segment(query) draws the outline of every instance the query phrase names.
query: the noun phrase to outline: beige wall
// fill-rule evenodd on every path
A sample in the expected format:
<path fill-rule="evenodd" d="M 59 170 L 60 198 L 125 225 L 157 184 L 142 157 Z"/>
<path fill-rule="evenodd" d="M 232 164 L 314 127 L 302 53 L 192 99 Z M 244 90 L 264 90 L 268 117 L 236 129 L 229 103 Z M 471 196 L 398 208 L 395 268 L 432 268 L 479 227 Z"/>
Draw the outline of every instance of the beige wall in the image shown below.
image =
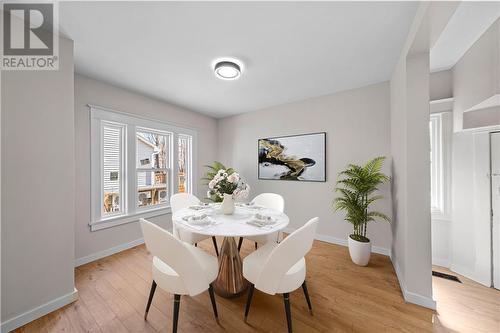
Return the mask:
<path fill-rule="evenodd" d="M 75 148 L 76 160 L 76 216 L 75 239 L 75 258 L 78 259 L 142 238 L 138 223 L 131 223 L 107 229 L 90 232 L 88 224 L 90 220 L 90 136 L 89 109 L 86 104 L 93 104 L 159 121 L 170 122 L 196 129 L 198 133 L 197 179 L 201 178 L 204 171 L 202 166 L 212 162 L 216 155 L 217 123 L 215 119 L 138 94 L 80 75 L 75 75 L 75 121 L 74 125 L 76 134 Z M 171 228 L 171 219 L 170 214 L 150 219 L 166 228 Z M 206 195 L 206 190 L 201 181 L 198 181 L 197 195 L 202 198 Z"/>
<path fill-rule="evenodd" d="M 392 186 L 393 210 L 393 242 L 391 251 L 392 259 L 404 297 L 406 301 L 434 309 L 436 305 L 433 299 L 432 288 L 431 214 L 430 209 L 430 163 L 429 120 L 430 114 L 429 49 L 456 9 L 457 3 L 429 2 L 422 2 L 419 8 L 401 55 L 390 82 L 391 92 L 391 151 L 393 158 L 392 171 L 394 178 Z"/>
<path fill-rule="evenodd" d="M 59 44 L 59 71 L 3 71 L 1 79 L 2 170 L 2 214 L 1 219 L 2 237 L 1 241 L 2 289 L 2 324 L 15 317 L 53 300 L 72 294 L 74 290 L 74 231 L 75 209 L 74 110 L 73 85 L 74 81 L 73 42 L 62 38 Z"/>
<path fill-rule="evenodd" d="M 407 113 L 400 110 L 406 110 L 406 59 L 402 59 L 398 64 L 396 68 L 390 83 L 391 109 L 390 119 L 391 123 L 390 134 L 391 132 L 391 151 L 392 159 L 391 169 L 393 177 L 391 185 L 392 187 L 392 219 L 393 217 L 392 230 L 393 240 L 391 250 L 393 264 L 397 267 L 399 280 L 405 281 L 406 269 L 406 227 L 407 213 L 406 209 L 407 193 L 407 164 L 406 157 L 407 153 L 406 142 Z"/>
<path fill-rule="evenodd" d="M 420 53 L 407 56 L 406 65 L 407 92 L 406 96 L 407 108 L 400 112 L 407 112 L 406 137 L 406 151 L 407 182 L 406 207 L 407 212 L 406 219 L 406 259 L 408 264 L 406 274 L 406 286 L 410 292 L 432 299 L 432 257 L 431 250 L 430 171 L 430 148 L 429 125 L 430 116 L 429 107 L 429 53 Z"/>
<path fill-rule="evenodd" d="M 275 192 L 284 196 L 286 205 L 285 209 L 291 220 L 290 227 L 297 228 L 301 226 L 309 219 L 315 216 L 321 217 L 317 233 L 335 241 L 347 239 L 347 235 L 352 232 L 351 226 L 344 221 L 341 213 L 334 214 L 331 207 L 334 196 L 333 190 L 338 172 L 345 168 L 348 163 L 363 163 L 376 156 L 383 155 L 389 157 L 383 170 L 389 174 L 390 168 L 389 87 L 386 82 L 357 89 L 279 106 L 222 119 L 219 122 L 219 143 L 218 155 L 220 161 L 237 169 L 252 187 L 251 197 L 263 192 Z M 327 182 L 321 183 L 267 180 L 257 180 L 257 140 L 261 138 L 323 131 L 327 133 Z M 390 224 L 382 222 L 376 222 L 369 225 L 368 232 L 373 244 L 388 253 L 391 242 Z M 384 198 L 376 208 L 390 214 L 390 185 L 385 185 L 381 188 Z"/>
<path fill-rule="evenodd" d="M 393 197 L 393 216 L 394 220 L 393 229 L 394 241 L 392 245 L 393 260 L 405 299 L 411 302 L 432 308 L 436 305 L 432 299 L 432 286 L 431 273 L 432 269 L 431 238 L 430 190 L 429 129 L 429 53 L 420 52 L 416 54 L 410 54 L 401 59 L 391 79 L 391 150 L 393 157 L 392 171 L 394 175 L 394 179 L 392 191 Z"/>
<path fill-rule="evenodd" d="M 487 110 L 473 111 L 465 116 L 464 111 L 494 95 L 500 93 L 500 17 L 471 47 L 457 63 L 453 68 L 454 118 L 454 132 L 459 131 L 465 128 L 470 128 L 489 125 L 500 125 L 500 107 L 492 108 Z"/>

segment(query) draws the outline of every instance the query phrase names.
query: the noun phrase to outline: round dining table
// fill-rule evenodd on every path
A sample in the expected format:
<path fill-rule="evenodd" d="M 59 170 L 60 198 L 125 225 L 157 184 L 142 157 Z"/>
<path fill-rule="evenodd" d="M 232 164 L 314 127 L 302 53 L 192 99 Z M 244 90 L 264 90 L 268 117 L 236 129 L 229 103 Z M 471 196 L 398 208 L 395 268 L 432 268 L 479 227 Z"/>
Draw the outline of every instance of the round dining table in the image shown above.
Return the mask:
<path fill-rule="evenodd" d="M 288 216 L 282 212 L 256 205 L 237 203 L 233 214 L 229 215 L 223 214 L 220 208 L 220 204 L 211 204 L 204 206 L 195 206 L 182 209 L 173 214 L 172 220 L 176 228 L 183 229 L 187 231 L 208 236 L 219 236 L 224 237 L 218 260 L 219 266 L 217 279 L 212 284 L 215 291 L 218 295 L 227 298 L 235 297 L 240 295 L 246 290 L 248 283 L 243 276 L 242 261 L 236 242 L 235 238 L 243 237 L 262 236 L 277 232 L 285 228 L 289 222 Z M 203 215 L 207 215 L 210 222 L 206 224 L 190 223 L 190 217 Z M 263 216 L 269 217 L 271 223 L 260 224 L 256 223 L 256 214 Z"/>

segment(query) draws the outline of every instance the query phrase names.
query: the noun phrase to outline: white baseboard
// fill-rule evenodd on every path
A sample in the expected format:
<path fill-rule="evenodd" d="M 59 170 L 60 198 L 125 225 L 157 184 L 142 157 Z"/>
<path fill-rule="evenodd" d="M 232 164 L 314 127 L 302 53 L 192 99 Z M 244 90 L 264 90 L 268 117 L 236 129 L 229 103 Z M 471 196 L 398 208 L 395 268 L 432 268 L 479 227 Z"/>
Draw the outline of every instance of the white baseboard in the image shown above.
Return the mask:
<path fill-rule="evenodd" d="M 131 248 L 144 243 L 144 239 L 140 238 L 130 242 L 118 245 L 114 247 L 103 250 L 81 258 L 75 259 L 75 267 L 77 267 L 85 264 L 114 254 Z"/>
<path fill-rule="evenodd" d="M 449 267 L 451 271 L 461 275 L 465 277 L 481 284 L 487 287 L 491 287 L 491 280 L 489 276 L 484 277 L 479 274 L 474 270 L 471 270 L 464 266 L 453 264 L 452 263 Z"/>
<path fill-rule="evenodd" d="M 392 260 L 394 258 L 391 253 L 390 257 L 398 279 L 400 286 L 405 302 L 411 303 L 425 307 L 436 311 L 436 302 L 432 298 L 415 293 L 407 290 L 402 273 L 396 260 Z"/>
<path fill-rule="evenodd" d="M 438 266 L 444 267 L 446 268 L 450 268 L 451 263 L 450 260 L 441 258 L 437 258 L 433 257 L 432 260 L 432 264 Z"/>
<path fill-rule="evenodd" d="M 347 247 L 348 245 L 348 241 L 347 239 L 343 239 L 328 235 L 320 234 L 316 233 L 315 235 L 315 239 L 326 242 Z M 382 247 L 376 246 L 372 246 L 372 253 L 382 254 L 383 255 L 390 256 L 390 250 Z M 291 233 L 297 229 L 291 228 L 285 228 L 283 231 L 287 233 Z"/>
<path fill-rule="evenodd" d="M 60 308 L 77 300 L 78 296 L 78 292 L 75 287 L 74 291 L 48 302 L 33 309 L 1 323 L 1 332 L 6 333 L 11 331 L 26 324 L 43 316 Z"/>

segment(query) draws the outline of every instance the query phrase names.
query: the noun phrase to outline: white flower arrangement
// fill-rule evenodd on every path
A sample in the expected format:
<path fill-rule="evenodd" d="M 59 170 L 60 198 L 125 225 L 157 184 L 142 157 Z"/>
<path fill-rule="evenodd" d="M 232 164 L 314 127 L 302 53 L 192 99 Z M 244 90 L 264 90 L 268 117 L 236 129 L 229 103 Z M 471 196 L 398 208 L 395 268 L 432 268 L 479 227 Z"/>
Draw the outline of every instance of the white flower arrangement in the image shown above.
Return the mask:
<path fill-rule="evenodd" d="M 249 196 L 250 187 L 247 183 L 243 182 L 239 174 L 235 172 L 230 174 L 224 169 L 220 169 L 217 173 L 212 180 L 208 184 L 209 189 L 207 193 L 208 197 L 215 195 L 221 199 L 224 197 L 224 194 L 230 194 L 237 198 L 245 198 Z"/>

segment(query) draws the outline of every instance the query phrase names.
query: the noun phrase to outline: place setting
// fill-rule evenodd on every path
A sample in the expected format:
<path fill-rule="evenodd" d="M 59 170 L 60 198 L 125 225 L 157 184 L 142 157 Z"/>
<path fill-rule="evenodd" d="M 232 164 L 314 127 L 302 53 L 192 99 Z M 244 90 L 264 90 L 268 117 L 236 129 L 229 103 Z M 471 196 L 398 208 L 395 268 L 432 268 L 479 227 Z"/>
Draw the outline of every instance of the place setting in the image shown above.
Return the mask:
<path fill-rule="evenodd" d="M 182 217 L 183 224 L 187 224 L 189 227 L 200 230 L 206 229 L 208 227 L 218 224 L 217 220 L 213 218 L 209 215 L 204 213 L 200 213 L 196 214 L 188 215 Z"/>
<path fill-rule="evenodd" d="M 236 208 L 237 207 L 242 208 L 250 210 L 262 210 L 266 208 L 262 206 L 256 204 L 252 201 L 253 202 L 243 203 L 241 202 L 235 203 Z"/>
<path fill-rule="evenodd" d="M 200 203 L 187 207 L 191 210 L 197 211 L 210 209 L 214 208 L 214 204 L 200 202 Z"/>
<path fill-rule="evenodd" d="M 255 214 L 254 214 L 250 220 L 245 223 L 259 228 L 273 228 L 279 220 L 277 218 L 269 215 L 257 213 Z"/>

